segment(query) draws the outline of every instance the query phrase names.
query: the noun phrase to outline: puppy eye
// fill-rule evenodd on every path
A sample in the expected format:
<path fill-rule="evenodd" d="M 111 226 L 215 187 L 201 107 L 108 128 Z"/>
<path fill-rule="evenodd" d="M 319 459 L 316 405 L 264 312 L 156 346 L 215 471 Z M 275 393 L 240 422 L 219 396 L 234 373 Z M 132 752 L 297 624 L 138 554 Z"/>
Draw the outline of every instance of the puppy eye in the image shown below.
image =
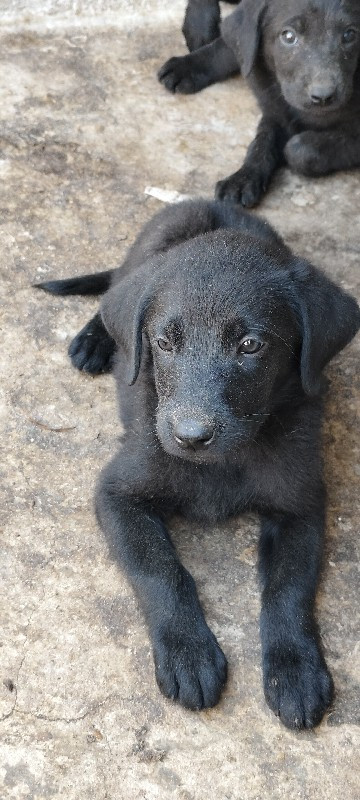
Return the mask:
<path fill-rule="evenodd" d="M 353 43 L 356 39 L 357 37 L 357 33 L 354 29 L 350 28 L 343 32 L 342 37 L 342 42 L 345 44 L 349 44 Z"/>
<path fill-rule="evenodd" d="M 290 46 L 294 45 L 298 42 L 298 38 L 293 30 L 289 29 L 285 29 L 280 35 L 280 38 L 283 43 Z"/>
<path fill-rule="evenodd" d="M 265 344 L 261 341 L 252 337 L 247 337 L 241 341 L 238 350 L 238 354 L 247 354 L 252 355 L 260 351 L 260 350 Z"/>
<path fill-rule="evenodd" d="M 167 339 L 163 338 L 158 338 L 157 343 L 160 349 L 164 351 L 170 352 L 174 349 L 173 348 L 172 344 Z"/>

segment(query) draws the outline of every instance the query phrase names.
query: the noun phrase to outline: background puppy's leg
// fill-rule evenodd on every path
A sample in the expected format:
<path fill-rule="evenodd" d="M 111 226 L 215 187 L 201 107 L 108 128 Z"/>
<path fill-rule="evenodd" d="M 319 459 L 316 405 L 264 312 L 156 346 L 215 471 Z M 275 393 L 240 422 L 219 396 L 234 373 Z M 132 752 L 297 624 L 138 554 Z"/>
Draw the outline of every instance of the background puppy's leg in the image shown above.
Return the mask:
<path fill-rule="evenodd" d="M 360 166 L 360 129 L 356 131 L 355 124 L 351 131 L 342 130 L 338 131 L 305 131 L 292 137 L 286 144 L 284 152 L 287 163 L 296 172 L 310 176 L 324 175 L 334 171 Z"/>
<path fill-rule="evenodd" d="M 255 139 L 249 146 L 243 166 L 236 172 L 227 178 L 216 183 L 215 198 L 241 202 L 244 207 L 252 207 L 258 203 L 267 189 L 273 173 L 283 160 L 283 149 L 286 139 L 285 132 L 270 119 L 263 117 L 260 121 Z"/>
<path fill-rule="evenodd" d="M 174 57 L 168 60 L 161 68 L 158 73 L 159 80 L 169 91 L 188 94 L 197 92 L 214 83 L 225 79 L 239 72 L 239 66 L 234 54 L 221 37 L 187 55 L 180 57 Z"/>
<path fill-rule="evenodd" d="M 261 633 L 263 656 L 263 673 L 265 697 L 270 707 L 288 728 L 311 728 L 319 723 L 332 700 L 333 684 L 323 656 L 313 608 L 321 558 L 323 534 L 323 520 L 318 518 L 303 521 L 296 519 L 290 520 L 285 518 L 279 521 L 268 519 L 263 520 L 260 544 L 260 572 L 264 587 L 262 596 Z"/>
<path fill-rule="evenodd" d="M 220 15 L 219 0 L 189 0 L 186 10 L 182 29 L 189 51 L 196 50 L 220 36 Z"/>
<path fill-rule="evenodd" d="M 226 660 L 214 636 L 207 625 L 199 601 L 193 579 L 180 562 L 163 523 L 150 505 L 138 498 L 128 498 L 116 490 L 115 479 L 106 469 L 97 496 L 97 515 L 108 542 L 112 555 L 120 561 L 133 585 L 145 614 L 153 647 L 156 678 L 161 691 L 169 698 L 176 699 L 185 707 L 199 709 L 214 706 L 218 701 L 226 679 Z"/>
<path fill-rule="evenodd" d="M 113 366 L 113 359 L 116 349 L 116 345 L 114 341 L 108 333 L 102 321 L 100 314 L 98 312 L 76 336 L 72 341 L 68 349 L 68 353 L 74 367 L 80 370 L 94 375 L 111 371 Z"/>

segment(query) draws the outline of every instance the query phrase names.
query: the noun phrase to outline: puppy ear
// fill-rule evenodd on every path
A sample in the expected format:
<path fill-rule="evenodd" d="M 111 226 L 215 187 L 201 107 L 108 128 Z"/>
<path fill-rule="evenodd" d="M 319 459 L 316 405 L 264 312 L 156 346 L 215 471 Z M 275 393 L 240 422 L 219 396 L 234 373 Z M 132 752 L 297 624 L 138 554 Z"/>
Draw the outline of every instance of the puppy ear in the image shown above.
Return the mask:
<path fill-rule="evenodd" d="M 261 18 L 267 4 L 267 0 L 243 0 L 240 6 L 230 16 L 226 17 L 221 26 L 221 35 L 227 45 L 231 48 L 239 63 L 241 68 L 241 73 L 243 77 L 247 77 L 252 69 L 256 56 L 260 39 L 261 29 Z"/>
<path fill-rule="evenodd" d="M 145 316 L 151 302 L 151 294 L 146 284 L 146 276 L 140 271 L 134 275 L 127 277 L 108 291 L 104 296 L 101 306 L 101 314 L 104 325 L 110 335 L 125 353 L 127 360 L 127 383 L 132 386 L 137 379 L 140 367 L 142 350 L 142 333 Z"/>
<path fill-rule="evenodd" d="M 348 344 L 360 328 L 360 309 L 355 299 L 333 283 L 318 270 L 307 262 L 296 259 L 292 273 L 294 292 L 295 306 L 302 330 L 302 343 L 300 369 L 303 388 L 306 393 L 311 396 L 315 395 L 319 392 L 321 384 L 320 379 L 322 370 L 330 360 Z"/>

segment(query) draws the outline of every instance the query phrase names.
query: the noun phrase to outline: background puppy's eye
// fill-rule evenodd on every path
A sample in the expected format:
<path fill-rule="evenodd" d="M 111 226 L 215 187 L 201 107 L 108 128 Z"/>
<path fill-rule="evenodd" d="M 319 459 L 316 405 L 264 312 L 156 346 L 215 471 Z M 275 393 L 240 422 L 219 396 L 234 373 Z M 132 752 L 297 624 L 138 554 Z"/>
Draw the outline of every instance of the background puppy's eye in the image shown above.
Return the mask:
<path fill-rule="evenodd" d="M 298 42 L 298 38 L 293 30 L 289 29 L 286 29 L 281 32 L 280 37 L 281 40 L 284 44 L 289 45 L 294 45 Z"/>
<path fill-rule="evenodd" d="M 240 343 L 238 350 L 238 354 L 248 354 L 252 355 L 260 351 L 264 344 L 263 342 L 255 338 L 251 337 L 245 337 Z"/>
<path fill-rule="evenodd" d="M 172 345 L 167 339 L 163 338 L 158 338 L 157 343 L 160 349 L 169 352 L 173 350 L 173 346 Z"/>
<path fill-rule="evenodd" d="M 343 32 L 342 37 L 342 42 L 345 44 L 349 44 L 353 43 L 356 39 L 357 38 L 357 34 L 356 30 L 350 28 Z"/>

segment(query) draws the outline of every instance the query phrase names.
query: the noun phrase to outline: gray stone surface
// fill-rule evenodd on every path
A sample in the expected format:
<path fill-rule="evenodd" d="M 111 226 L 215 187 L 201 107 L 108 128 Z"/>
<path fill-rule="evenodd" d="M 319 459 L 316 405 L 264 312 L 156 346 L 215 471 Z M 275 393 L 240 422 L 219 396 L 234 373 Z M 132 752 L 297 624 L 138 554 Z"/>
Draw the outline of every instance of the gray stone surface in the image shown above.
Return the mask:
<path fill-rule="evenodd" d="M 30 4 L 27 0 L 0 0 L 0 29 L 5 27 L 14 26 L 17 30 L 21 27 L 51 28 L 62 27 L 66 24 L 72 26 L 90 27 L 105 24 L 111 24 L 125 26 L 135 22 L 143 26 L 145 22 L 147 27 L 150 17 L 158 24 L 161 20 L 166 23 L 180 19 L 184 8 L 183 0 L 172 0 L 168 2 L 161 0 L 31 0 Z"/>
<path fill-rule="evenodd" d="M 359 473 L 359 339 L 337 358 L 329 371 L 332 381 L 324 443 L 329 500 L 327 554 L 317 608 L 327 656 L 338 691 L 333 709 L 318 730 L 296 735 L 284 729 L 266 706 L 262 694 L 258 629 L 259 596 L 256 577 L 257 520 L 246 516 L 213 530 L 174 524 L 174 538 L 185 563 L 195 576 L 209 621 L 229 659 L 230 678 L 219 707 L 204 713 L 188 712 L 162 698 L 155 685 L 147 634 L 132 593 L 121 572 L 110 562 L 93 514 L 92 493 L 98 471 L 114 450 L 118 431 L 112 378 L 91 379 L 72 370 L 65 353 L 70 340 L 96 308 L 95 300 L 51 298 L 30 288 L 33 281 L 50 276 L 69 276 L 118 264 L 143 222 L 161 205 L 143 192 L 147 185 L 193 194 L 212 194 L 214 182 L 239 166 L 259 116 L 254 100 L 239 78 L 192 97 L 170 97 L 156 81 L 156 70 L 167 56 L 183 49 L 180 27 L 182 3 L 176 2 L 177 22 L 137 16 L 135 25 L 111 27 L 80 26 L 49 32 L 27 28 L 21 15 L 26 3 L 0 4 L 20 20 L 17 28 L 2 35 L 0 57 L 1 115 L 0 142 L 1 395 L 0 408 L 3 450 L 1 501 L 2 543 L 1 580 L 3 629 L 0 636 L 1 692 L 0 797 L 11 800 L 154 800 L 161 797 L 178 800 L 353 799 L 359 798 L 359 620 L 358 609 Z M 313 182 L 281 171 L 260 210 L 293 245 L 360 298 L 359 273 L 360 227 L 360 173 L 344 173 Z M 41 3 L 44 9 L 61 5 L 82 11 L 86 3 Z M 160 3 L 150 0 L 139 8 L 160 8 Z M 110 2 L 102 6 L 113 11 L 117 4 Z"/>

